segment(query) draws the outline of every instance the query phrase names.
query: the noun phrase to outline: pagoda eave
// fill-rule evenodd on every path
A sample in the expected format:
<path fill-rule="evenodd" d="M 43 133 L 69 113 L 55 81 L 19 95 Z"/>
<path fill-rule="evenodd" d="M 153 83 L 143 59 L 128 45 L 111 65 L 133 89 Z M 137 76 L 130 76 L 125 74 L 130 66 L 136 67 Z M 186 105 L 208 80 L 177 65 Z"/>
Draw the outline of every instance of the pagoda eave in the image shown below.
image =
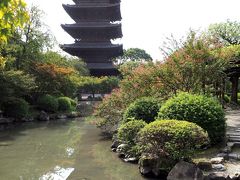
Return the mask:
<path fill-rule="evenodd" d="M 77 44 L 66 44 L 61 46 L 62 49 L 70 54 L 74 56 L 83 57 L 105 57 L 109 58 L 121 56 L 123 53 L 123 49 L 122 45 L 114 45 L 112 44 L 108 45 L 104 45 L 100 43 L 99 45 L 97 44 L 89 45 L 91 44 L 80 43 L 82 44 L 75 43 Z"/>
<path fill-rule="evenodd" d="M 114 3 L 116 4 L 112 4 L 102 5 L 103 4 L 97 5 L 90 5 L 92 4 L 82 5 L 81 6 L 75 5 L 63 4 L 63 7 L 65 10 L 69 15 L 75 22 L 94 21 L 102 21 L 100 20 L 109 21 L 119 21 L 122 19 L 120 9 L 120 3 Z"/>
<path fill-rule="evenodd" d="M 115 39 L 120 38 L 122 37 L 122 33 L 121 24 L 107 24 L 99 25 L 98 23 L 92 24 L 89 25 L 85 23 L 80 23 L 76 24 L 68 24 L 62 25 L 62 28 L 75 39 L 85 39 L 89 37 L 94 40 L 95 39 L 99 39 L 100 36 L 100 39 Z"/>
<path fill-rule="evenodd" d="M 120 3 L 120 0 L 91 0 L 91 3 Z M 89 3 L 89 1 L 87 0 L 74 0 L 72 1 L 76 4 L 80 4 Z"/>

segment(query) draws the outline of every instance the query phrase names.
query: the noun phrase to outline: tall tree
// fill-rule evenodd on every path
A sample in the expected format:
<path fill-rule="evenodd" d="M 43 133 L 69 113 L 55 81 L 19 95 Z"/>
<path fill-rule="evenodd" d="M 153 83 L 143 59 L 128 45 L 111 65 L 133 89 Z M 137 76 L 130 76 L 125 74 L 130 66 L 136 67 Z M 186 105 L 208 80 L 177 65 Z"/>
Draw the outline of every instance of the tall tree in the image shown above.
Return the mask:
<path fill-rule="evenodd" d="M 0 5 L 0 42 L 3 41 L 7 41 L 8 39 L 16 29 L 23 26 L 28 20 L 28 13 L 26 9 L 26 4 L 24 0 L 1 0 Z"/>
<path fill-rule="evenodd" d="M 226 22 L 216 23 L 209 26 L 208 33 L 209 34 L 211 39 L 217 43 L 224 46 L 233 45 L 239 45 L 240 43 L 240 22 L 227 20 Z"/>
<path fill-rule="evenodd" d="M 152 61 L 152 58 L 145 50 L 137 48 L 129 48 L 131 49 L 124 50 L 123 56 L 122 56 L 118 58 L 117 58 L 115 62 L 119 65 L 121 65 L 126 62 L 130 61 L 141 62 L 148 62 Z"/>
<path fill-rule="evenodd" d="M 3 69 L 5 65 L 6 59 L 2 53 L 2 48 L 7 42 L 12 36 L 13 38 L 14 33 L 17 29 L 21 29 L 24 25 L 29 19 L 28 13 L 26 9 L 26 3 L 22 0 L 1 0 L 0 3 L 0 69 Z"/>
<path fill-rule="evenodd" d="M 13 32 L 13 36 L 9 37 L 9 41 L 4 46 L 1 51 L 3 56 L 8 57 L 14 57 L 15 61 L 8 61 L 8 69 L 10 69 L 14 68 L 19 70 L 25 70 L 29 69 L 30 66 L 31 68 L 31 63 L 37 60 L 38 61 L 41 57 L 42 52 L 52 47 L 54 41 L 54 37 L 51 34 L 48 28 L 41 20 L 41 17 L 42 19 L 44 12 L 37 8 L 38 7 L 32 6 L 28 11 L 29 17 L 29 21 L 25 22 L 22 28 L 18 28 Z"/>

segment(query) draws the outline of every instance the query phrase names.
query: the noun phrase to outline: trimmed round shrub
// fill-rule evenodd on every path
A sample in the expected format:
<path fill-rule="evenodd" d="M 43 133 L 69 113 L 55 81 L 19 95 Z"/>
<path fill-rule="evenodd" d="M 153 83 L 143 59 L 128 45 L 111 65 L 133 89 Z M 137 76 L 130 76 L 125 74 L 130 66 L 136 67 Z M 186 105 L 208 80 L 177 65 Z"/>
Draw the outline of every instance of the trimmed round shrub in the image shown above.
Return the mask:
<path fill-rule="evenodd" d="M 176 161 L 183 159 L 190 159 L 193 154 L 195 150 L 209 143 L 208 135 L 202 128 L 194 123 L 189 122 L 185 121 L 173 120 L 157 120 L 145 126 L 140 132 L 138 136 L 138 144 L 141 148 L 143 153 L 149 153 L 157 157 L 161 158 L 165 158 Z"/>
<path fill-rule="evenodd" d="M 160 109 L 158 116 L 159 119 L 173 119 L 190 121 L 195 123 L 207 131 L 212 144 L 215 144 L 222 141 L 225 136 L 226 125 L 225 118 L 225 114 L 221 105 L 216 99 L 208 97 L 201 95 L 195 95 L 187 93 L 180 93 L 176 96 L 171 98 L 165 102 Z"/>
<path fill-rule="evenodd" d="M 121 125 L 118 131 L 117 138 L 118 136 L 118 140 L 119 140 L 126 143 L 132 145 L 130 144 L 135 144 L 135 139 L 137 135 L 137 133 L 148 123 L 146 123 L 142 120 L 133 120 L 131 121 L 130 121 L 126 123 Z"/>
<path fill-rule="evenodd" d="M 224 95 L 223 99 L 225 103 L 230 103 L 231 101 L 231 97 L 227 95 Z"/>
<path fill-rule="evenodd" d="M 129 105 L 129 106 L 124 113 L 124 118 L 123 116 L 124 122 L 130 121 L 128 120 L 131 119 L 142 120 L 148 123 L 154 121 L 158 114 L 158 112 L 160 107 L 158 101 L 157 101 L 154 99 L 149 97 L 145 97 L 143 98 L 137 99 L 136 101 Z"/>
<path fill-rule="evenodd" d="M 27 116 L 29 112 L 29 105 L 24 99 L 18 98 L 7 98 L 2 104 L 3 111 L 6 116 L 16 118 L 22 118 Z"/>
<path fill-rule="evenodd" d="M 72 108 L 76 109 L 77 105 L 77 104 L 76 100 L 69 98 Z"/>
<path fill-rule="evenodd" d="M 50 95 L 44 95 L 40 97 L 39 97 L 37 101 L 38 107 L 42 110 L 44 110 L 48 112 L 57 112 L 59 104 L 58 105 L 58 101 L 57 98 L 54 97 Z"/>
<path fill-rule="evenodd" d="M 58 110 L 63 111 L 71 111 L 72 107 L 71 109 L 72 105 L 70 99 L 71 98 L 65 97 L 60 97 L 56 100 L 58 100 Z"/>

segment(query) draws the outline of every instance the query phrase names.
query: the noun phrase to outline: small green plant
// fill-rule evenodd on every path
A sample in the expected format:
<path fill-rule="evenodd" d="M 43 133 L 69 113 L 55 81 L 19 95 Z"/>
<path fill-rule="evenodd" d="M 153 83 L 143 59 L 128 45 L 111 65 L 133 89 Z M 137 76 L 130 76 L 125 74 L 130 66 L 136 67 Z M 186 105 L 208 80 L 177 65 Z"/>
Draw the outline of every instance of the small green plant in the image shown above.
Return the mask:
<path fill-rule="evenodd" d="M 134 120 L 130 121 L 121 125 L 118 131 L 118 132 L 117 136 L 119 140 L 128 144 L 135 144 L 135 139 L 137 135 L 137 133 L 147 124 L 142 120 Z"/>
<path fill-rule="evenodd" d="M 145 126 L 140 132 L 138 136 L 138 144 L 141 148 L 143 153 L 149 153 L 157 157 L 161 158 L 165 158 L 176 161 L 183 159 L 190 159 L 193 154 L 195 150 L 209 143 L 208 135 L 203 129 L 194 123 L 189 122 L 185 121 L 173 120 L 157 120 Z"/>
<path fill-rule="evenodd" d="M 124 122 L 130 121 L 128 120 L 132 118 L 133 118 L 137 120 L 142 120 L 148 123 L 154 121 L 155 117 L 157 117 L 160 106 L 158 101 L 152 98 L 148 97 L 146 97 L 138 99 L 129 105 L 129 106 L 124 113 Z"/>
<path fill-rule="evenodd" d="M 230 96 L 226 95 L 225 94 L 223 98 L 224 102 L 229 103 L 230 103 L 231 99 Z"/>
<path fill-rule="evenodd" d="M 70 99 L 71 98 L 65 97 L 60 97 L 56 100 L 58 100 L 58 106 L 59 104 L 58 109 L 60 111 L 71 111 L 72 107 L 72 105 Z"/>
<path fill-rule="evenodd" d="M 73 99 L 69 98 L 71 105 L 73 109 L 76 109 L 77 105 L 77 101 Z"/>
<path fill-rule="evenodd" d="M 142 120 L 134 120 L 130 121 L 121 125 L 118 131 L 117 137 L 120 142 L 125 143 L 128 145 L 128 149 L 125 151 L 129 154 L 135 157 L 140 155 L 139 151 L 139 147 L 136 144 L 136 139 L 137 135 L 141 129 L 147 125 L 147 123 Z"/>
<path fill-rule="evenodd" d="M 160 109 L 158 116 L 159 119 L 173 119 L 190 121 L 195 123 L 207 131 L 212 144 L 215 144 L 220 142 L 224 139 L 225 135 L 226 126 L 225 119 L 225 114 L 219 102 L 215 98 L 208 97 L 201 95 L 197 95 L 186 93 L 180 93 L 165 102 Z"/>
<path fill-rule="evenodd" d="M 19 98 L 15 98 L 11 97 L 13 98 L 8 98 L 2 103 L 2 107 L 5 115 L 9 117 L 18 118 L 16 119 L 26 117 L 29 113 L 29 104 L 23 99 Z"/>
<path fill-rule="evenodd" d="M 48 95 L 44 95 L 38 98 L 37 102 L 38 106 L 41 110 L 44 110 L 48 112 L 57 112 L 59 104 L 58 105 L 58 101 L 57 98 L 56 98 L 52 96 L 47 94 Z"/>

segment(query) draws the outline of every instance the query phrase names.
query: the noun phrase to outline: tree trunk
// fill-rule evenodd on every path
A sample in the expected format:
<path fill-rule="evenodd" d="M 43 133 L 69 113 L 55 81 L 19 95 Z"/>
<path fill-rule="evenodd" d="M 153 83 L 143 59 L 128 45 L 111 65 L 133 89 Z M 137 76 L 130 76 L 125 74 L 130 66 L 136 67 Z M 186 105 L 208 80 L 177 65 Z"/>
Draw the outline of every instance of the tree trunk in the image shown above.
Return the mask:
<path fill-rule="evenodd" d="M 232 91 L 231 98 L 231 102 L 237 103 L 237 99 L 238 87 L 238 81 L 239 77 L 231 77 L 230 80 L 232 83 Z"/>

